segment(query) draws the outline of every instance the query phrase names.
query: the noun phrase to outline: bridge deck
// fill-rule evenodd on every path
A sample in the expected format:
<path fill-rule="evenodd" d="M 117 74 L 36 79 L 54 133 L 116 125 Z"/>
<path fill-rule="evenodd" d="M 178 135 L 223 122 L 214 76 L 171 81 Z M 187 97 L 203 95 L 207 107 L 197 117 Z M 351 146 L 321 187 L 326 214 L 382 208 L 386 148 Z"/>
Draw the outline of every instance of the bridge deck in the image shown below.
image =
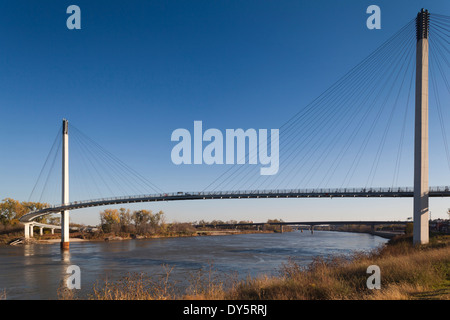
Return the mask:
<path fill-rule="evenodd" d="M 271 225 L 284 226 L 314 226 L 337 225 L 404 225 L 411 221 L 293 221 L 289 222 L 268 222 L 236 223 L 232 224 L 228 223 L 219 224 L 215 224 L 193 225 L 197 228 L 206 227 L 210 228 L 219 227 L 234 227 L 257 226 Z"/>
<path fill-rule="evenodd" d="M 65 205 L 56 205 L 26 214 L 20 218 L 20 222 L 29 222 L 40 216 L 56 213 L 66 210 L 72 210 L 92 207 L 130 203 L 168 201 L 202 200 L 221 199 L 246 199 L 269 198 L 369 198 L 392 197 L 390 198 L 413 197 L 414 195 L 413 188 L 408 187 L 404 188 L 356 188 L 334 189 L 302 189 L 280 190 L 270 190 L 238 191 L 216 192 L 182 192 L 158 194 L 107 198 L 83 201 L 75 201 Z M 446 186 L 444 187 L 431 187 L 429 190 L 429 197 L 450 197 L 450 187 Z"/>

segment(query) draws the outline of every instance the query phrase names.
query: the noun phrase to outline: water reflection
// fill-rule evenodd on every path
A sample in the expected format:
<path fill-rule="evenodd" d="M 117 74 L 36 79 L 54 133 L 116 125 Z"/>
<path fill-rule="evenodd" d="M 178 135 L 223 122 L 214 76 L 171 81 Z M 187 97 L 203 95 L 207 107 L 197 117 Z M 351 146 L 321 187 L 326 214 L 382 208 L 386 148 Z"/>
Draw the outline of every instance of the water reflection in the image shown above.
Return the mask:
<path fill-rule="evenodd" d="M 27 244 L 23 246 L 24 250 L 24 256 L 33 256 L 35 253 L 35 247 L 36 249 L 35 245 L 31 244 Z"/>
<path fill-rule="evenodd" d="M 61 251 L 59 245 L 30 245 L 0 248 L 0 290 L 7 287 L 7 299 L 56 299 L 58 286 L 68 277 L 67 266 L 74 265 L 80 266 L 82 291 L 89 291 L 95 282 L 107 278 L 111 280 L 118 279 L 130 272 L 144 272 L 151 275 L 164 275 L 163 265 L 174 267 L 171 275 L 176 280 L 185 281 L 188 274 L 201 268 L 208 268 L 210 263 L 223 274 L 237 272 L 241 278 L 266 273 L 275 273 L 281 265 L 290 258 L 301 264 L 307 264 L 316 256 L 326 256 L 338 254 L 347 254 L 357 250 L 369 250 L 383 244 L 386 240 L 372 235 L 318 231 L 313 234 L 299 231 L 280 234 L 251 234 L 227 236 L 217 236 L 100 242 L 83 242 L 71 243 L 70 251 Z"/>
<path fill-rule="evenodd" d="M 67 264 L 70 264 L 70 259 L 71 253 L 70 255 L 70 250 L 61 250 L 61 260 Z"/>

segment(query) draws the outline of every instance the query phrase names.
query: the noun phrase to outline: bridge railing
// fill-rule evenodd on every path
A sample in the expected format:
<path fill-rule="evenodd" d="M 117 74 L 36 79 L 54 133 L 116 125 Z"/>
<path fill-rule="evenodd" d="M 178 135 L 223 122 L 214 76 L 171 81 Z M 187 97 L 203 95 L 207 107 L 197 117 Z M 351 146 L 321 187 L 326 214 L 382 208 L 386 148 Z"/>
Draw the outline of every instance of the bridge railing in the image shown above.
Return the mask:
<path fill-rule="evenodd" d="M 273 195 L 300 194 L 304 195 L 313 194 L 315 195 L 320 194 L 329 195 L 338 194 L 385 193 L 409 193 L 414 191 L 413 187 L 407 187 L 385 188 L 381 187 L 379 188 L 326 188 L 304 189 L 277 189 L 255 190 L 241 190 L 223 191 L 181 192 L 177 192 L 153 194 L 147 194 L 128 196 L 110 197 L 87 200 L 73 201 L 66 205 L 60 204 L 53 205 L 44 209 L 60 208 L 66 206 L 81 206 L 98 202 L 107 202 L 111 201 L 143 199 L 160 198 L 162 201 L 165 198 L 184 197 L 183 198 L 195 196 L 206 197 L 234 196 L 257 195 Z M 434 193 L 439 192 L 450 192 L 450 186 L 438 186 L 436 187 L 430 187 L 429 191 Z"/>

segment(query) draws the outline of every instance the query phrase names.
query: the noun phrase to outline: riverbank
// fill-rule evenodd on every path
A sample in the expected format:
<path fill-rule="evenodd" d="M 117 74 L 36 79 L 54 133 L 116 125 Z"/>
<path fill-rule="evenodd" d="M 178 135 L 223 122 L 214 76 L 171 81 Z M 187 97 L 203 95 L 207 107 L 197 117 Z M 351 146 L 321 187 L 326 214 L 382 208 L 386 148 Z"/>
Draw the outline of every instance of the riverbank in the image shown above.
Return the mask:
<path fill-rule="evenodd" d="M 290 261 L 283 266 L 280 276 L 272 277 L 265 276 L 246 280 L 225 291 L 223 297 L 228 299 L 249 300 L 278 300 L 282 299 L 307 300 L 316 300 L 320 299 L 333 300 L 349 299 L 354 300 L 388 300 L 423 299 L 450 300 L 450 236 L 433 235 L 428 245 L 412 246 L 412 239 L 410 235 L 393 238 L 384 247 L 369 253 L 358 253 L 350 257 L 336 257 L 329 260 L 317 259 L 305 269 Z M 367 288 L 367 268 L 370 264 L 380 267 L 381 277 L 381 290 L 371 290 Z"/>
<path fill-rule="evenodd" d="M 136 239 L 141 240 L 184 237 L 209 236 L 222 236 L 242 234 L 273 233 L 277 231 L 257 230 L 242 230 L 237 229 L 233 230 L 201 230 L 190 233 L 180 233 L 158 234 L 152 234 L 138 235 L 130 233 L 86 233 L 82 234 L 78 233 L 71 233 L 70 242 L 88 242 L 121 241 Z M 0 246 L 9 244 L 16 240 L 22 240 L 18 245 L 27 243 L 44 244 L 58 244 L 62 241 L 59 234 L 38 236 L 34 238 L 24 241 L 24 238 L 18 232 L 13 234 L 3 236 Z"/>
<path fill-rule="evenodd" d="M 405 234 L 405 230 L 402 228 L 388 228 L 373 230 L 370 226 L 366 225 L 342 225 L 344 226 L 332 227 L 334 228 L 328 227 L 316 227 L 316 230 L 330 231 L 337 232 L 363 233 L 378 236 L 385 239 L 391 239 L 395 237 L 400 236 Z"/>
<path fill-rule="evenodd" d="M 326 231 L 341 232 L 360 233 L 370 234 L 376 236 L 378 236 L 385 239 L 392 239 L 396 237 L 404 235 L 404 232 L 396 231 L 373 231 L 369 230 L 365 231 L 353 230 L 328 230 Z"/>
<path fill-rule="evenodd" d="M 231 300 L 338 300 L 346 299 L 357 300 L 392 300 L 417 299 L 450 300 L 450 236 L 432 235 L 429 245 L 413 246 L 410 236 L 397 237 L 389 241 L 387 245 L 367 253 L 356 253 L 350 256 L 340 256 L 327 259 L 316 259 L 305 268 L 292 261 L 286 261 L 275 276 L 263 275 L 238 281 L 224 279 L 224 275 L 215 273 L 213 268 L 198 276 L 193 284 L 182 293 L 171 290 L 170 271 L 159 282 L 141 275 L 130 275 L 116 282 L 107 282 L 94 288 L 91 298 L 96 300 L 111 299 L 162 299 Z M 367 268 L 371 265 L 379 266 L 381 273 L 381 290 L 371 290 L 367 288 Z M 74 299 L 67 291 L 61 291 L 60 298 Z"/>

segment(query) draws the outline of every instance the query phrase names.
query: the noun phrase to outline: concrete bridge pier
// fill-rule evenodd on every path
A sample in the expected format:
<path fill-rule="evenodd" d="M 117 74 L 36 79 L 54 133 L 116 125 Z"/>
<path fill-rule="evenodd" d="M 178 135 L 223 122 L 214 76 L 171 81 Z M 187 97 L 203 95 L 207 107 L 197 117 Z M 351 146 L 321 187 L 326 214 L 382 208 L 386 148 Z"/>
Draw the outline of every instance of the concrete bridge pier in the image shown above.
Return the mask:
<path fill-rule="evenodd" d="M 24 233 L 25 239 L 28 239 L 32 237 L 33 235 L 33 223 L 24 223 Z"/>
<path fill-rule="evenodd" d="M 312 225 L 310 226 L 311 234 L 314 234 L 314 225 Z"/>
<path fill-rule="evenodd" d="M 70 246 L 69 237 L 69 211 L 63 211 L 61 214 L 61 249 L 64 250 L 68 250 Z"/>

